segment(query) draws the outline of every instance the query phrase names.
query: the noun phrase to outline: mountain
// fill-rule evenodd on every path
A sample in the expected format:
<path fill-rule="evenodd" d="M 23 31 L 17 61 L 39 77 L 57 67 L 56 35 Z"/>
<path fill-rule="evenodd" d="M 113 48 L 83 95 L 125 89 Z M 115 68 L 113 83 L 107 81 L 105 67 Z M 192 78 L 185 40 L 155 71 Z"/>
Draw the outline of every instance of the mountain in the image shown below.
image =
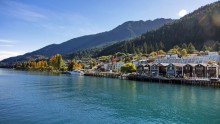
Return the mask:
<path fill-rule="evenodd" d="M 45 47 L 30 53 L 25 54 L 21 56 L 13 57 L 3 60 L 3 62 L 9 62 L 25 60 L 29 57 L 39 55 L 47 57 L 49 57 L 55 54 L 59 53 L 63 55 L 66 54 L 71 53 L 80 49 L 84 49 L 94 47 L 108 43 L 114 42 L 126 39 L 132 38 L 148 31 L 155 30 L 164 25 L 173 21 L 172 19 L 165 19 L 162 18 L 151 21 L 152 20 L 144 21 L 130 21 L 126 22 L 112 30 L 92 35 L 89 35 L 71 39 L 67 41 L 60 44 L 55 44 L 49 45 Z"/>
<path fill-rule="evenodd" d="M 213 3 L 202 7 L 187 15 L 178 20 L 175 20 L 174 22 L 167 24 L 156 30 L 150 31 L 146 33 L 145 33 L 138 37 L 131 40 L 127 40 L 120 42 L 114 44 L 104 49 L 98 54 L 99 56 L 113 54 L 117 52 L 123 52 L 134 53 L 138 51 L 145 50 L 149 53 L 153 51 L 162 49 L 166 51 L 170 49 L 175 45 L 184 46 L 191 43 L 195 46 L 197 50 L 204 50 L 208 49 L 218 51 L 220 51 L 220 1 Z"/>

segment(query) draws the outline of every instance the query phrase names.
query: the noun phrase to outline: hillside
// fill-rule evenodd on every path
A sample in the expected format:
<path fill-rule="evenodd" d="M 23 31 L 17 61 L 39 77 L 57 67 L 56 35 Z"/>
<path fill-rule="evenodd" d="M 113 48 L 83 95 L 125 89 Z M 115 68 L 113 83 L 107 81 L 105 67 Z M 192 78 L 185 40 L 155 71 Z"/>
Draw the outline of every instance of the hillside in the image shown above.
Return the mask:
<path fill-rule="evenodd" d="M 89 35 L 71 39 L 67 41 L 60 44 L 55 44 L 49 45 L 45 47 L 30 53 L 21 56 L 13 57 L 3 60 L 3 62 L 13 62 L 18 61 L 27 60 L 27 58 L 31 58 L 33 56 L 39 55 L 47 57 L 54 55 L 58 53 L 62 54 L 63 55 L 70 53 L 71 53 L 80 49 L 84 49 L 94 47 L 105 44 L 130 38 L 132 38 L 148 31 L 155 30 L 159 28 L 165 24 L 172 22 L 172 20 L 170 19 L 166 19 L 160 18 L 162 19 L 158 19 L 151 21 L 152 20 L 146 21 L 130 21 L 126 22 L 112 30 L 105 32 L 92 35 Z"/>
<path fill-rule="evenodd" d="M 126 40 L 112 45 L 102 50 L 97 56 L 113 54 L 117 52 L 126 52 L 133 53 L 139 51 L 144 51 L 144 50 L 149 53 L 153 51 L 162 49 L 167 51 L 168 50 L 174 46 L 177 45 L 181 46 L 183 43 L 188 44 L 191 42 L 196 48 L 198 50 L 204 50 L 205 48 L 209 48 L 213 50 L 219 51 L 220 49 L 219 45 L 220 43 L 220 3 L 219 1 L 202 7 L 187 15 L 178 20 L 174 21 L 173 23 L 167 24 L 163 26 L 157 30 L 150 31 L 138 37 L 131 40 Z"/>

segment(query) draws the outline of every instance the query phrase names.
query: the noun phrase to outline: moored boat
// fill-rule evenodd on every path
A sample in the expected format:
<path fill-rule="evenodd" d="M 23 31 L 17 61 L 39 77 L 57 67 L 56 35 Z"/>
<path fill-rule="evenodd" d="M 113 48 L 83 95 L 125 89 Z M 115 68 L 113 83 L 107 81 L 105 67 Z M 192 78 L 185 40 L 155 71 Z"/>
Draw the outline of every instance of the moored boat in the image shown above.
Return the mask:
<path fill-rule="evenodd" d="M 74 70 L 70 72 L 72 75 L 76 75 L 80 76 L 84 75 L 84 72 L 79 70 Z"/>

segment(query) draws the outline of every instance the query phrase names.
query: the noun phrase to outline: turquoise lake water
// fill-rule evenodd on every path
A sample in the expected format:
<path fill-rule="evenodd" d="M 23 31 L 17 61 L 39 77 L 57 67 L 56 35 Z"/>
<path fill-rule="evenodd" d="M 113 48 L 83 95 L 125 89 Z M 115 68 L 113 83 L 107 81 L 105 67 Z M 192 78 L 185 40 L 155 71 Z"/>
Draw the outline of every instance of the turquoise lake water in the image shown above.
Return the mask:
<path fill-rule="evenodd" d="M 45 73 L 19 71 L 4 69 L 0 69 L 0 124 L 27 124 L 43 123 L 46 124 L 55 124 L 74 123 L 78 124 L 99 123 L 151 123 L 182 123 L 211 124 L 213 123 L 220 124 L 220 88 L 178 85 L 155 83 L 151 83 L 131 81 L 107 78 L 85 77 L 80 77 L 68 75 L 52 75 Z"/>

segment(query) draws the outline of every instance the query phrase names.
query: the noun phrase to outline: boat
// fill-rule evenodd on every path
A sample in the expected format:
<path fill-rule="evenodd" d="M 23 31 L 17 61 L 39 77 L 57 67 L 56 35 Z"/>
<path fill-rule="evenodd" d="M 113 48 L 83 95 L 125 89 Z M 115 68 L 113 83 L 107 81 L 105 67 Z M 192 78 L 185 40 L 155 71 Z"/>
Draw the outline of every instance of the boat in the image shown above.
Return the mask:
<path fill-rule="evenodd" d="M 84 75 L 84 72 L 79 70 L 74 70 L 70 72 L 72 75 L 76 75 L 80 76 Z"/>

